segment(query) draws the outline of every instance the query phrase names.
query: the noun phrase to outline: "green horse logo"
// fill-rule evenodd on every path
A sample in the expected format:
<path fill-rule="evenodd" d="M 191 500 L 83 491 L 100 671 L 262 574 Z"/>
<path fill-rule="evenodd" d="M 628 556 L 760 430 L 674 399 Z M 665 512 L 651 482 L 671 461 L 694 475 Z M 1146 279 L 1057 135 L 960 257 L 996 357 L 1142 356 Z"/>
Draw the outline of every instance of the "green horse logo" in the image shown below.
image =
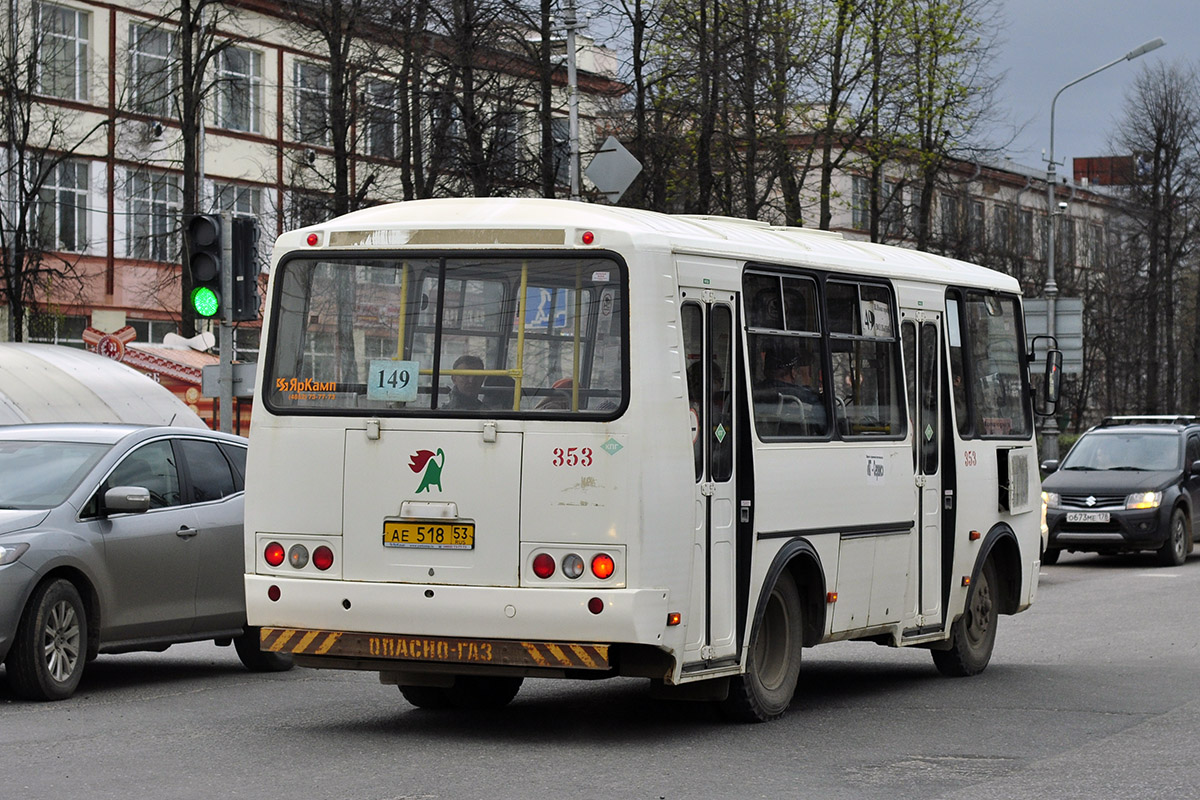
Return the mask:
<path fill-rule="evenodd" d="M 443 450 L 438 448 L 436 453 L 423 449 L 410 456 L 410 468 L 412 472 L 417 473 L 424 471 L 417 493 L 424 492 L 434 485 L 441 493 L 441 473 L 444 466 L 445 458 Z"/>

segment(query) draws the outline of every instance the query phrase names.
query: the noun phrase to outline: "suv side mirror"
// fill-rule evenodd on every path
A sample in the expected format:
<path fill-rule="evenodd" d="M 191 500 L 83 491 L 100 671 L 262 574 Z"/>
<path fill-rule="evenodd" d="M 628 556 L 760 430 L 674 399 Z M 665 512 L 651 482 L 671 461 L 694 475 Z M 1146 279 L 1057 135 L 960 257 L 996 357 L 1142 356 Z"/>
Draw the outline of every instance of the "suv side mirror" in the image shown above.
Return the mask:
<path fill-rule="evenodd" d="M 1042 462 L 1040 466 L 1043 471 L 1049 474 L 1057 471 L 1059 465 L 1059 461 L 1055 459 L 1051 459 Z"/>
<path fill-rule="evenodd" d="M 1190 465 L 1190 474 L 1195 475 L 1200 475 L 1200 460 L 1196 460 L 1198 461 L 1193 461 Z"/>
<path fill-rule="evenodd" d="M 150 492 L 147 488 L 132 486 L 117 486 L 107 490 L 104 495 L 105 511 L 109 513 L 139 513 L 147 511 L 150 505 Z"/>

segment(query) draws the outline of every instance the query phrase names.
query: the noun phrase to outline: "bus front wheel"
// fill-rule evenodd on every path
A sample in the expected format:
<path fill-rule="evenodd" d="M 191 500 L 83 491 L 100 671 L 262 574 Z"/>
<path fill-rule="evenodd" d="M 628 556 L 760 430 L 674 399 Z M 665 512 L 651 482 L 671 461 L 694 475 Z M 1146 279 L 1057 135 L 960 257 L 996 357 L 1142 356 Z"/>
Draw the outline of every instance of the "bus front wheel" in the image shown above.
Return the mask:
<path fill-rule="evenodd" d="M 963 677 L 978 674 L 987 666 L 994 646 L 998 616 L 997 594 L 998 582 L 993 561 L 988 559 L 972 582 L 963 614 L 951 627 L 950 646 L 946 649 L 931 651 L 935 665 L 941 674 L 953 677 Z"/>
<path fill-rule="evenodd" d="M 728 698 L 722 703 L 722 711 L 731 719 L 750 722 L 761 722 L 775 719 L 783 715 L 791 704 L 799 676 L 802 648 L 802 608 L 799 591 L 791 574 L 785 570 L 781 572 L 768 598 L 762 615 L 750 640 L 745 673 L 731 680 Z"/>

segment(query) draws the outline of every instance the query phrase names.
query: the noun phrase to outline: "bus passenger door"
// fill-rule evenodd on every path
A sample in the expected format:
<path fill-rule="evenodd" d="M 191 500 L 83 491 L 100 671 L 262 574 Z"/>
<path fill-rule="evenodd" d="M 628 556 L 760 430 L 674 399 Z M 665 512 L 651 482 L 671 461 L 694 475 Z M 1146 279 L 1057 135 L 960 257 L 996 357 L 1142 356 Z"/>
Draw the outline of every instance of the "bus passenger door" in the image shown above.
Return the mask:
<path fill-rule="evenodd" d="M 902 312 L 901 335 L 910 417 L 913 429 L 913 450 L 917 523 L 917 601 L 918 627 L 939 626 L 942 618 L 941 553 L 942 499 L 941 438 L 944 434 L 940 410 L 940 382 L 943 371 L 940 337 L 941 314 L 923 312 Z"/>
<path fill-rule="evenodd" d="M 687 390 L 693 442 L 695 489 L 695 530 L 692 581 L 693 588 L 685 662 L 712 662 L 735 657 L 737 649 L 735 615 L 735 559 L 736 505 L 734 408 L 737 371 L 733 367 L 734 337 L 734 295 L 706 289 L 685 289 L 682 293 L 682 325 L 687 361 Z"/>

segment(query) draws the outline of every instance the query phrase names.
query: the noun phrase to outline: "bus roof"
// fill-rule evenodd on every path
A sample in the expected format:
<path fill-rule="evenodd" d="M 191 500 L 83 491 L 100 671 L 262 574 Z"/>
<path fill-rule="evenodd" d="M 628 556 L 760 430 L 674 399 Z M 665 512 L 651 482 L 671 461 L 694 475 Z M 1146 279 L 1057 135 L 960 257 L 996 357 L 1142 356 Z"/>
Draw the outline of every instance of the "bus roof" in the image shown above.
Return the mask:
<path fill-rule="evenodd" d="M 276 258 L 290 250 L 307 249 L 306 238 L 312 232 L 324 233 L 315 247 L 334 249 L 388 249 L 404 246 L 428 248 L 580 246 L 582 232 L 591 230 L 596 237 L 591 247 L 606 249 L 605 232 L 634 236 L 644 248 L 820 268 L 835 268 L 862 274 L 884 274 L 894 278 L 992 288 L 1019 293 L 1019 283 L 1011 276 L 964 261 L 905 248 L 844 239 L 839 233 L 783 226 L 730 217 L 677 215 L 571 201 L 534 198 L 445 198 L 390 203 L 353 212 L 321 224 L 282 234 L 276 245 Z"/>

